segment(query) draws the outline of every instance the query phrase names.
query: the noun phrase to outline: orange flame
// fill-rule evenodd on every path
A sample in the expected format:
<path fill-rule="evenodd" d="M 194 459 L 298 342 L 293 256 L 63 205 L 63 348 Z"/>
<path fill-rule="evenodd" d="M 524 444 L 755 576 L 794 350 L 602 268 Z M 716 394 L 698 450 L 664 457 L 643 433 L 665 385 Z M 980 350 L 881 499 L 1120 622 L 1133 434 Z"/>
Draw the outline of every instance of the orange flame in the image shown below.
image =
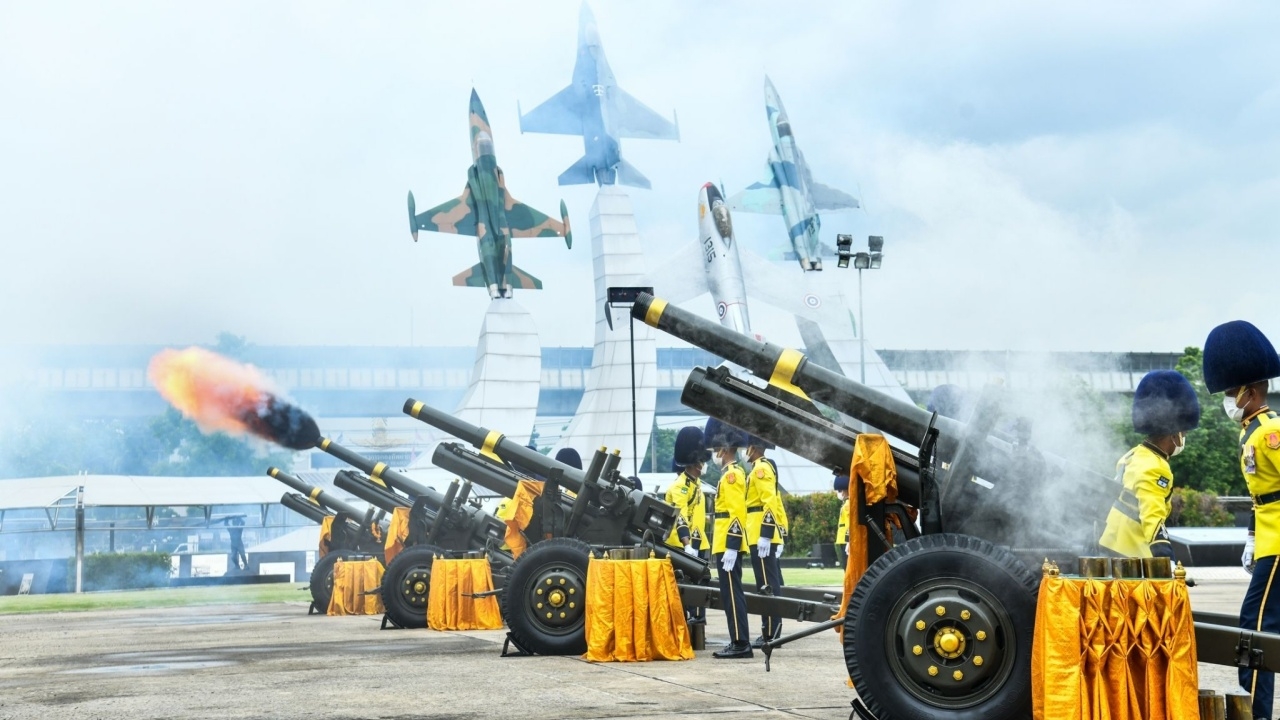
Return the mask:
<path fill-rule="evenodd" d="M 267 396 L 273 394 L 270 382 L 253 366 L 240 364 L 203 348 L 191 347 L 183 351 L 164 349 L 153 357 L 148 368 L 148 377 L 163 397 L 186 417 L 191 419 L 205 432 L 223 431 L 238 434 L 250 431 L 246 421 L 264 402 Z"/>

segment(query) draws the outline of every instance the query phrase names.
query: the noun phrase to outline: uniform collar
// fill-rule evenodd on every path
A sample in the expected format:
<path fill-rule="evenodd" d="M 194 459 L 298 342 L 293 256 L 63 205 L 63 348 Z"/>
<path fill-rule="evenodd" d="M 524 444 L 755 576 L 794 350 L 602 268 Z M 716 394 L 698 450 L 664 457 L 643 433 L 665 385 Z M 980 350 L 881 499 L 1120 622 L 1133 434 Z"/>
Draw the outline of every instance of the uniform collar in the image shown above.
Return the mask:
<path fill-rule="evenodd" d="M 1262 415 L 1271 411 L 1269 407 L 1264 404 L 1261 408 L 1254 413 L 1250 415 L 1242 421 L 1242 427 L 1246 427 L 1257 418 Z"/>
<path fill-rule="evenodd" d="M 1159 457 L 1167 461 L 1170 459 L 1170 456 L 1154 444 L 1144 439 L 1141 446 L 1145 447 L 1153 452 Z"/>

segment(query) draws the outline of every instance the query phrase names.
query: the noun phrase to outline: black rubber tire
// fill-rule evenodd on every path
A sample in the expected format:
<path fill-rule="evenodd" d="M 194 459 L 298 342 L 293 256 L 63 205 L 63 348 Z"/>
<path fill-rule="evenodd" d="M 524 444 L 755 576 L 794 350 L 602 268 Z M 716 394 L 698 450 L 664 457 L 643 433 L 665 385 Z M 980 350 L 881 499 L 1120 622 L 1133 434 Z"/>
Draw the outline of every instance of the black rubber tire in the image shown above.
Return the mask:
<path fill-rule="evenodd" d="M 531 545 L 516 561 L 512 567 L 502 595 L 502 615 L 512 637 L 523 649 L 542 655 L 579 655 L 586 652 L 585 627 L 585 593 L 587 570 L 591 549 L 587 543 L 572 538 L 554 538 Z M 568 585 L 577 587 L 576 595 L 579 599 L 568 624 L 556 625 L 548 624 L 538 615 L 532 599 L 547 574 L 558 574 L 569 579 Z"/>
<path fill-rule="evenodd" d="M 344 551 L 331 551 L 315 563 L 310 576 L 309 587 L 314 607 L 321 613 L 326 613 L 331 600 L 333 581 L 332 574 L 334 566 L 337 560 L 345 558 L 352 553 Z"/>
<path fill-rule="evenodd" d="M 1031 718 L 1031 657 L 1039 577 L 1007 549 L 968 535 L 940 534 L 919 537 L 890 550 L 869 567 L 851 595 L 844 626 L 844 649 L 847 668 L 861 701 L 879 720 L 985 720 Z M 968 665 L 970 673 L 991 673 L 969 695 L 946 697 L 945 666 L 935 687 L 914 680 L 904 667 L 921 660 L 899 659 L 908 655 L 897 629 L 905 618 L 917 616 L 930 593 L 948 594 L 954 590 L 994 619 L 990 648 L 998 647 L 999 660 L 980 669 Z"/>
<path fill-rule="evenodd" d="M 381 587 L 381 595 L 386 615 L 400 627 L 417 629 L 427 627 L 427 609 L 426 604 L 429 593 L 413 594 L 409 588 L 404 587 L 406 579 L 413 573 L 426 573 L 425 581 L 429 592 L 430 573 L 435 555 L 446 555 L 445 550 L 433 545 L 418 545 L 403 550 L 395 556 L 386 569 Z"/>

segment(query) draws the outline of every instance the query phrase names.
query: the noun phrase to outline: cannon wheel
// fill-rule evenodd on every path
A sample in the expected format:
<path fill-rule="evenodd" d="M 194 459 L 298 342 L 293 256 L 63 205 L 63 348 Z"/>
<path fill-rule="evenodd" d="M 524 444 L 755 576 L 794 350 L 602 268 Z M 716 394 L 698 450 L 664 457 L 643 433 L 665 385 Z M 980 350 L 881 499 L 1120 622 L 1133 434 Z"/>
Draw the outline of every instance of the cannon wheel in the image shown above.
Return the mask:
<path fill-rule="evenodd" d="M 919 537 L 890 550 L 869 567 L 850 598 L 844 626 L 844 649 L 847 668 L 862 701 L 875 717 L 931 717 L 952 720 L 1031 716 L 1030 667 L 1038 585 L 1037 575 L 1008 550 L 972 536 L 941 534 Z"/>
<path fill-rule="evenodd" d="M 349 550 L 336 550 L 330 552 L 320 559 L 314 566 L 310 576 L 309 587 L 314 606 L 320 613 L 326 613 L 330 604 L 333 588 L 333 569 L 337 560 L 344 560 L 357 556 L 365 557 L 365 554 Z"/>
<path fill-rule="evenodd" d="M 385 571 L 381 588 L 381 595 L 386 615 L 399 626 L 405 628 L 426 628 L 431 568 L 436 555 L 444 556 L 446 551 L 434 545 L 418 545 L 403 550 L 395 556 Z"/>
<path fill-rule="evenodd" d="M 586 578 L 591 546 L 579 540 L 568 538 L 554 538 L 531 545 L 518 559 L 512 567 L 502 600 L 502 615 L 514 640 L 524 649 L 543 655 L 566 655 L 581 654 L 586 651 L 585 626 Z"/>

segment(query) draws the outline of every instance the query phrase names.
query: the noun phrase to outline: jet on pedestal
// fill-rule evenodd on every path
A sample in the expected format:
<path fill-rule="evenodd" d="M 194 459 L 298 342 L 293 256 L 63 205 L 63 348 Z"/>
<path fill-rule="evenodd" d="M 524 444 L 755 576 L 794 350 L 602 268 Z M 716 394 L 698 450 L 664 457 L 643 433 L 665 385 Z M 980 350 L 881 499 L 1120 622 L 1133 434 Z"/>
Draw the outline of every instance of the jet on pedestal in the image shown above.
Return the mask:
<path fill-rule="evenodd" d="M 452 283 L 457 286 L 486 287 L 492 298 L 512 297 L 513 288 L 542 289 L 541 281 L 512 264 L 511 237 L 564 237 L 567 247 L 571 247 L 572 236 L 565 203 L 560 203 L 561 220 L 557 221 L 512 197 L 506 188 L 503 170 L 497 165 L 489 121 L 478 96 L 473 89 L 470 100 L 470 135 L 473 163 L 468 171 L 467 183 L 461 195 L 420 214 L 415 214 L 415 200 L 411 191 L 408 195 L 408 208 L 412 235 L 416 243 L 419 230 L 476 236 L 480 262 L 455 276 Z"/>
<path fill-rule="evenodd" d="M 803 271 L 821 270 L 820 220 L 818 210 L 854 209 L 859 207 L 859 201 L 848 194 L 816 182 L 794 138 L 786 111 L 774 86 L 766 75 L 765 82 L 766 108 L 773 144 L 768 160 L 769 173 L 767 178 L 748 187 L 731 198 L 729 204 L 732 209 L 748 212 L 783 215 L 793 252 L 787 254 L 788 259 L 798 260 Z"/>
<path fill-rule="evenodd" d="M 559 185 L 589 184 L 610 185 L 614 183 L 648 189 L 651 182 L 621 157 L 620 140 L 624 138 L 679 140 L 678 124 L 667 120 L 618 87 L 600 41 L 594 18 L 585 2 L 581 7 L 577 57 L 571 84 L 526 114 L 520 114 L 521 132 L 572 135 L 581 135 L 584 140 L 584 156 L 558 177 Z"/>

